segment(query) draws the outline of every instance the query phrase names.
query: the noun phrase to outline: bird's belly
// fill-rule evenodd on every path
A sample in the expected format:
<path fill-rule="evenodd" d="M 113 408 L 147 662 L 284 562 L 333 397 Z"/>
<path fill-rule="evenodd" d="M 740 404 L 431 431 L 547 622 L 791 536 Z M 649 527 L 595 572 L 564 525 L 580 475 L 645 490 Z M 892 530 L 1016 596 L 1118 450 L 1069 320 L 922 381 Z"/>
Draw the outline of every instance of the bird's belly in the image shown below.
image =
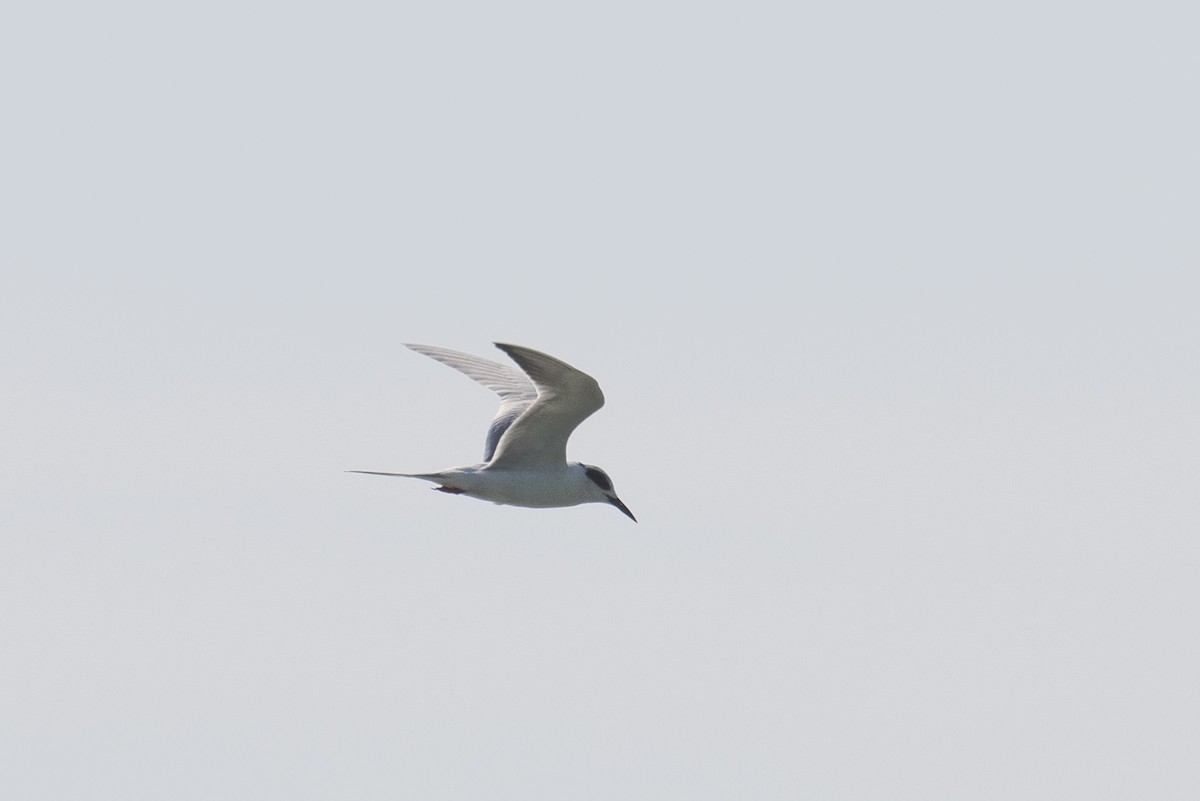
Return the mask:
<path fill-rule="evenodd" d="M 547 508 L 573 506 L 585 502 L 572 489 L 572 485 L 565 480 L 567 476 L 554 473 L 502 470 L 490 471 L 484 470 L 476 474 L 470 482 L 464 482 L 462 488 L 467 495 L 499 504 L 533 508 Z"/>

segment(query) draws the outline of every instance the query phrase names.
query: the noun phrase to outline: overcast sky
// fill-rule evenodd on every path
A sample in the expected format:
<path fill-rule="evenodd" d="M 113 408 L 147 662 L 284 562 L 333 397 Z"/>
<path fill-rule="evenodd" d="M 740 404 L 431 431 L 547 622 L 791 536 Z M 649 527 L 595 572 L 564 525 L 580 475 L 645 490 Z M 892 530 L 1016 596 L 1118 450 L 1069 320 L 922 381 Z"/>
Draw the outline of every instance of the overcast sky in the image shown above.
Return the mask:
<path fill-rule="evenodd" d="M 1191 3 L 494 3 L 67 3 L 6 5 L 0 34 L 0 797 L 25 800 L 726 799 L 917 800 L 1200 798 L 1200 372 L 1197 271 L 1200 261 L 1200 14 Z M 596 376 L 609 402 L 572 437 L 570 456 L 606 468 L 639 524 L 604 505 L 529 511 L 434 493 L 422 482 L 347 474 L 344 470 L 430 470 L 478 461 L 495 396 L 401 344 L 413 340 L 503 359 L 495 339 L 543 349 Z"/>

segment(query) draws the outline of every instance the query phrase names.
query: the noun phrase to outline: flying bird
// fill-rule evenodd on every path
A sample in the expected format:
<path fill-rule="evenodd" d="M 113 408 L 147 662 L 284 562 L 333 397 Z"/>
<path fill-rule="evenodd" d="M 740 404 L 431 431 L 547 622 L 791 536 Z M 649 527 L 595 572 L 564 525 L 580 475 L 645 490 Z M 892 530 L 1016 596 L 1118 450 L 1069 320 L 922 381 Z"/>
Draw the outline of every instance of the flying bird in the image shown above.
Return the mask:
<path fill-rule="evenodd" d="M 580 423 L 603 406 L 605 399 L 595 379 L 562 361 L 531 348 L 495 342 L 521 369 L 450 349 L 414 344 L 405 346 L 453 368 L 497 393 L 502 401 L 486 435 L 484 462 L 430 473 L 401 473 L 359 470 L 348 472 L 416 478 L 436 483 L 435 490 L 486 500 L 499 504 L 536 508 L 566 507 L 587 503 L 609 503 L 636 522 L 634 515 L 615 493 L 611 479 L 601 468 L 566 460 L 566 441 Z"/>

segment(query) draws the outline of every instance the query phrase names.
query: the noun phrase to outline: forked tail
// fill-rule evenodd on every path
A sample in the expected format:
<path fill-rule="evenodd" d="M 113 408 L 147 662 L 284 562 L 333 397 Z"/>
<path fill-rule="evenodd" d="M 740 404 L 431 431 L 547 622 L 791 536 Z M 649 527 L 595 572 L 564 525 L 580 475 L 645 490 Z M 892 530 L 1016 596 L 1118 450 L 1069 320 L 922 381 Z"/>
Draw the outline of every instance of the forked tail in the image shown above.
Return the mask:
<path fill-rule="evenodd" d="M 353 473 L 375 475 L 401 477 L 408 477 L 430 481 L 440 481 L 440 474 L 414 474 L 393 472 L 355 470 L 349 470 L 345 472 Z"/>
<path fill-rule="evenodd" d="M 432 489 L 453 494 L 463 494 L 465 490 L 453 484 L 448 484 L 446 473 L 416 474 L 376 471 L 350 470 L 345 472 L 363 474 L 414 478 L 433 482 L 441 485 Z"/>

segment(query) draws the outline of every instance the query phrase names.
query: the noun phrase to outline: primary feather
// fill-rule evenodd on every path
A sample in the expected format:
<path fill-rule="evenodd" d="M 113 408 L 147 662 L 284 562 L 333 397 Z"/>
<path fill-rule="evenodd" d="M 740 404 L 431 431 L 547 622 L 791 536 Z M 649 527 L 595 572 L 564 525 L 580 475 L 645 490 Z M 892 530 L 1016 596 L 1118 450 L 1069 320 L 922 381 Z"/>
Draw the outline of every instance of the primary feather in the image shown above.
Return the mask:
<path fill-rule="evenodd" d="M 409 348 L 455 369 L 497 393 L 501 399 L 501 404 L 489 427 L 485 445 L 484 461 L 495 467 L 528 467 L 566 463 L 566 442 L 576 426 L 604 405 L 604 397 L 595 379 L 560 360 L 531 348 L 503 343 L 494 343 L 514 360 L 521 370 L 473 355 L 444 348 L 408 343 Z"/>
<path fill-rule="evenodd" d="M 525 374 L 510 366 L 469 354 L 444 348 L 415 344 L 406 344 L 407 347 L 455 369 L 498 394 L 501 399 L 501 404 L 489 427 L 485 443 L 484 462 L 491 460 L 504 433 L 512 424 L 537 398 L 539 391 Z"/>

